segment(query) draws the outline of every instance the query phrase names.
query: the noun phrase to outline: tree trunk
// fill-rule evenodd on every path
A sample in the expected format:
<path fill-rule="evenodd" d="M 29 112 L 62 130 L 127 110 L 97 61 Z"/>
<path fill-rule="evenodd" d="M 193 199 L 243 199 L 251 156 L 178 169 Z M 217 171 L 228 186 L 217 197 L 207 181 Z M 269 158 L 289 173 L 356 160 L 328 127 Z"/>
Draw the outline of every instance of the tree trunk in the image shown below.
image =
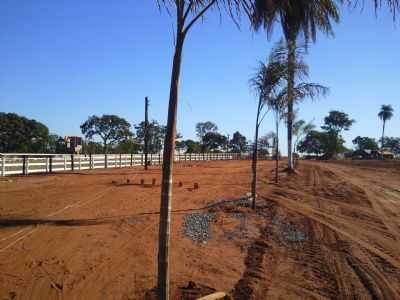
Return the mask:
<path fill-rule="evenodd" d="M 279 167 L 279 115 L 277 112 L 276 119 L 276 132 L 275 155 L 275 183 L 278 183 L 279 181 L 279 173 L 278 175 Z"/>
<path fill-rule="evenodd" d="M 384 119 L 383 124 L 382 136 L 381 145 L 381 149 L 385 148 L 384 147 L 384 143 L 385 131 L 385 125 L 386 121 Z"/>
<path fill-rule="evenodd" d="M 294 67 L 295 63 L 296 39 L 297 38 L 293 37 L 288 40 L 288 80 L 287 84 L 288 90 L 288 104 L 287 102 L 288 108 L 287 121 L 288 135 L 287 133 L 288 139 L 288 170 L 289 172 L 293 170 L 292 138 L 293 132 L 293 114 L 294 96 L 293 91 L 294 93 Z"/>
<path fill-rule="evenodd" d="M 255 134 L 255 138 L 253 151 L 252 160 L 252 188 L 251 192 L 252 196 L 252 208 L 255 209 L 256 207 L 256 197 L 257 177 L 257 172 L 258 152 L 258 141 L 259 123 L 259 119 L 262 107 L 262 99 L 260 96 L 257 111 L 256 121 Z"/>
<path fill-rule="evenodd" d="M 167 125 L 164 145 L 163 158 L 162 181 L 162 185 L 160 209 L 159 239 L 158 260 L 158 292 L 159 300 L 165 300 L 169 299 L 169 254 L 170 232 L 171 213 L 172 201 L 172 182 L 173 164 L 175 152 L 176 127 L 178 96 L 182 54 L 184 38 L 184 34 L 178 29 L 172 72 L 170 90 Z"/>

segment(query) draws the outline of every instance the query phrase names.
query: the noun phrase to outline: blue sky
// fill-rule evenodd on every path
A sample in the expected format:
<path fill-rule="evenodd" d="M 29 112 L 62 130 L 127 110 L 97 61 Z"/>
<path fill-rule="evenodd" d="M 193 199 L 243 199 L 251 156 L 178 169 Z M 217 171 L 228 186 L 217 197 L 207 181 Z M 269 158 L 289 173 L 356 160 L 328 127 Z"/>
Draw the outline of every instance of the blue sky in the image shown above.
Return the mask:
<path fill-rule="evenodd" d="M 164 123 L 166 119 L 173 45 L 173 19 L 165 12 L 159 12 L 155 1 L 131 0 L 110 1 L 102 0 L 1 0 L 0 5 L 0 111 L 13 112 L 44 122 L 51 131 L 60 135 L 80 135 L 79 125 L 91 114 L 118 114 L 133 123 L 139 123 L 143 117 L 143 98 L 148 95 L 151 101 L 150 117 Z M 317 43 L 311 46 L 306 61 L 310 64 L 311 81 L 326 85 L 332 90 L 329 96 L 316 102 L 307 101 L 300 106 L 300 117 L 321 125 L 324 116 L 332 109 L 343 110 L 357 121 L 350 132 L 344 133 L 350 147 L 352 138 L 358 135 L 379 137 L 382 127 L 377 115 L 380 104 L 392 104 L 396 115 L 387 125 L 387 136 L 400 136 L 400 58 L 400 35 L 399 20 L 394 23 L 388 12 L 383 8 L 376 17 L 371 6 L 365 5 L 364 10 L 343 8 L 341 25 L 335 26 L 335 38 L 318 37 Z M 252 140 L 256 100 L 248 85 L 249 76 L 254 73 L 258 60 L 265 60 L 273 44 L 280 39 L 279 25 L 270 41 L 263 32 L 253 33 L 244 19 L 240 30 L 227 18 L 212 10 L 203 22 L 196 25 L 187 38 L 184 51 L 178 122 L 178 130 L 187 138 L 195 138 L 195 122 L 209 120 L 216 122 L 221 132 L 228 135 L 238 130 Z M 262 128 L 263 134 L 273 129 L 272 115 L 267 115 Z"/>

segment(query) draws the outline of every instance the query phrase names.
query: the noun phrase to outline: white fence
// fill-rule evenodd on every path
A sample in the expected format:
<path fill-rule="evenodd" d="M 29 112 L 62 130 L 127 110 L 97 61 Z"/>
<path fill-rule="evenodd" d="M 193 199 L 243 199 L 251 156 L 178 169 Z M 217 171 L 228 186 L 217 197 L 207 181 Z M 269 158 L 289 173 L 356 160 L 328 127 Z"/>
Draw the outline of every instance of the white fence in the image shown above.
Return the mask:
<path fill-rule="evenodd" d="M 15 175 L 26 175 L 34 173 L 47 173 L 65 171 L 70 171 L 94 169 L 105 168 L 117 168 L 130 167 L 144 165 L 144 154 L 94 154 L 90 155 L 70 154 L 32 154 L 24 153 L 22 154 L 0 154 L 0 176 Z M 176 162 L 200 161 L 225 160 L 233 160 L 248 159 L 251 157 L 247 154 L 235 153 L 187 153 L 185 154 L 178 154 L 174 157 Z M 148 154 L 148 160 L 150 165 L 162 165 L 162 154 Z"/>

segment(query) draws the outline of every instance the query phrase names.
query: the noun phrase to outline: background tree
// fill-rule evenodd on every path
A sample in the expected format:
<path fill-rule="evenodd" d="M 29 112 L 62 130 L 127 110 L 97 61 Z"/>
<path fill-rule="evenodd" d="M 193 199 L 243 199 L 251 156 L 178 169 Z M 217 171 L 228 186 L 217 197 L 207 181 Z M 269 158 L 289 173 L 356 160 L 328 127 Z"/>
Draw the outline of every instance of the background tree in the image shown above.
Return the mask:
<path fill-rule="evenodd" d="M 0 113 L 0 152 L 5 153 L 43 153 L 48 151 L 49 145 L 49 130 L 45 125 L 35 120 L 31 119 L 12 113 Z"/>
<path fill-rule="evenodd" d="M 206 152 L 211 151 L 211 152 L 215 152 L 223 150 L 228 140 L 226 136 L 221 134 L 217 132 L 208 132 L 203 136 L 202 151 Z"/>
<path fill-rule="evenodd" d="M 381 144 L 381 148 L 385 148 L 384 147 L 385 129 L 386 123 L 389 119 L 390 120 L 393 116 L 394 111 L 391 105 L 382 105 L 381 108 L 380 112 L 378 113 L 378 117 L 382 120 L 383 124 L 382 133 Z"/>
<path fill-rule="evenodd" d="M 204 135 L 210 132 L 217 132 L 218 130 L 218 128 L 216 124 L 210 121 L 205 121 L 207 122 L 198 122 L 196 125 L 196 134 L 200 141 L 202 142 Z"/>
<path fill-rule="evenodd" d="M 331 23 L 339 21 L 339 16 L 338 9 L 334 1 L 328 0 L 324 1 L 310 0 L 285 0 L 281 1 L 275 0 L 268 1 L 264 0 L 255 0 L 252 22 L 253 27 L 257 30 L 264 27 L 269 37 L 272 34 L 273 27 L 277 20 L 280 22 L 287 46 L 287 99 L 288 155 L 288 169 L 290 172 L 293 168 L 292 152 L 293 108 L 295 100 L 295 75 L 296 55 L 297 41 L 301 36 L 306 44 L 310 38 L 315 42 L 317 30 L 321 30 L 327 34 L 333 35 Z"/>
<path fill-rule="evenodd" d="M 82 153 L 86 154 L 97 154 L 104 153 L 104 149 L 102 143 L 97 142 L 88 140 L 84 140 L 83 142 L 82 149 Z"/>
<path fill-rule="evenodd" d="M 384 143 L 385 147 L 389 148 L 394 154 L 399 155 L 400 155 L 400 137 L 385 137 L 384 139 Z"/>
<path fill-rule="evenodd" d="M 80 127 L 82 132 L 87 139 L 91 139 L 97 135 L 102 140 L 104 153 L 107 154 L 109 146 L 128 138 L 134 134 L 130 131 L 131 125 L 124 119 L 115 115 L 104 115 L 100 117 L 93 115 L 86 120 Z"/>
<path fill-rule="evenodd" d="M 66 147 L 64 139 L 60 136 L 56 134 L 50 134 L 48 137 L 48 147 L 47 152 L 55 154 L 58 153 L 63 154 L 61 153 L 66 153 Z"/>
<path fill-rule="evenodd" d="M 201 152 L 201 146 L 199 142 L 191 140 L 192 139 L 188 139 L 181 142 L 184 143 L 186 151 L 186 153 L 197 153 Z"/>
<path fill-rule="evenodd" d="M 374 138 L 364 137 L 358 136 L 351 142 L 355 145 L 358 150 L 378 150 L 379 147 L 378 144 Z"/>
<path fill-rule="evenodd" d="M 239 131 L 236 131 L 233 135 L 231 140 L 229 141 L 230 151 L 231 151 L 235 153 L 242 153 L 246 151 L 247 147 L 247 141 L 246 137 L 242 135 Z"/>
<path fill-rule="evenodd" d="M 300 140 L 305 136 L 311 131 L 315 129 L 315 125 L 310 122 L 307 123 L 307 122 L 303 120 L 299 120 L 293 123 L 293 134 L 295 137 L 294 146 L 293 148 L 295 153 L 297 150 L 297 146 Z"/>
<path fill-rule="evenodd" d="M 239 12 L 243 4 L 246 0 L 157 0 L 159 7 L 164 7 L 170 13 L 174 12 L 176 17 L 175 30 L 175 47 L 172 67 L 169 98 L 168 111 L 166 134 L 164 146 L 160 212 L 158 262 L 158 269 L 157 288 L 159 300 L 164 300 L 169 299 L 169 247 L 170 225 L 172 201 L 172 178 L 173 164 L 175 153 L 175 142 L 176 132 L 177 112 L 179 93 L 179 87 L 183 48 L 185 39 L 188 33 L 195 23 L 202 19 L 207 11 L 212 7 L 220 8 L 223 4 L 232 17 L 234 12 Z"/>
<path fill-rule="evenodd" d="M 324 120 L 324 125 L 320 127 L 325 130 L 329 134 L 332 145 L 329 149 L 332 153 L 329 153 L 330 158 L 334 157 L 340 152 L 341 146 L 341 140 L 343 140 L 340 134 L 343 130 L 348 131 L 351 127 L 355 121 L 349 117 L 346 113 L 339 111 L 334 110 L 329 112 L 329 114 Z"/>
<path fill-rule="evenodd" d="M 148 149 L 149 153 L 160 153 L 163 147 L 164 139 L 165 139 L 166 127 L 160 124 L 156 120 L 152 120 L 148 125 L 147 129 L 148 139 Z M 142 151 L 144 146 L 145 128 L 145 123 L 144 121 L 135 126 L 136 134 L 136 139 L 141 145 Z"/>
<path fill-rule="evenodd" d="M 139 142 L 133 137 L 131 136 L 119 142 L 115 148 L 116 149 L 113 149 L 115 153 L 126 153 L 133 154 L 137 153 L 141 150 L 141 146 Z"/>
<path fill-rule="evenodd" d="M 319 132 L 321 131 L 311 130 L 299 143 L 297 149 L 302 153 L 312 154 L 316 154 L 318 156 L 322 156 L 326 155 L 326 153 L 330 152 L 330 135 L 326 132 Z"/>

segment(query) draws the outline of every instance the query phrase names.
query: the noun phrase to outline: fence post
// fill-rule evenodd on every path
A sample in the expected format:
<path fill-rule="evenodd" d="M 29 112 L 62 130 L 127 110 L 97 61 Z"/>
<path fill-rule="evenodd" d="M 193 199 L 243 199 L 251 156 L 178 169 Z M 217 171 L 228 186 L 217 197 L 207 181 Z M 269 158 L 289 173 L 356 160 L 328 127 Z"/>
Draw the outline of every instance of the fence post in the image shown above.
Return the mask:
<path fill-rule="evenodd" d="M 49 173 L 52 173 L 53 170 L 52 166 L 53 168 L 53 158 L 51 155 L 49 158 Z"/>
<path fill-rule="evenodd" d="M 63 158 L 64 156 L 64 172 L 66 169 L 66 157 L 64 154 Z"/>
<path fill-rule="evenodd" d="M 133 165 L 133 153 L 131 153 L 130 158 L 130 167 L 134 166 Z"/>
<path fill-rule="evenodd" d="M 153 161 L 153 157 L 152 159 L 153 154 L 151 152 L 150 154 L 150 165 L 152 165 Z"/>
<path fill-rule="evenodd" d="M 79 154 L 78 165 L 79 170 L 81 170 L 81 154 Z"/>
<path fill-rule="evenodd" d="M 91 152 L 89 155 L 89 169 L 93 169 L 92 156 Z"/>
<path fill-rule="evenodd" d="M 2 159 L 2 163 L 1 176 L 5 176 L 5 156 L 2 156 L 1 161 Z"/>
<path fill-rule="evenodd" d="M 119 154 L 119 159 L 120 163 L 119 164 L 121 169 L 122 167 L 122 154 Z"/>
<path fill-rule="evenodd" d="M 71 154 L 71 171 L 74 171 L 75 170 L 75 166 L 73 165 L 75 165 L 74 156 L 75 155 Z"/>
<path fill-rule="evenodd" d="M 158 157 L 159 165 L 161 165 L 161 155 L 159 152 Z"/>
<path fill-rule="evenodd" d="M 108 156 L 106 153 L 104 159 L 105 168 L 108 168 Z"/>

